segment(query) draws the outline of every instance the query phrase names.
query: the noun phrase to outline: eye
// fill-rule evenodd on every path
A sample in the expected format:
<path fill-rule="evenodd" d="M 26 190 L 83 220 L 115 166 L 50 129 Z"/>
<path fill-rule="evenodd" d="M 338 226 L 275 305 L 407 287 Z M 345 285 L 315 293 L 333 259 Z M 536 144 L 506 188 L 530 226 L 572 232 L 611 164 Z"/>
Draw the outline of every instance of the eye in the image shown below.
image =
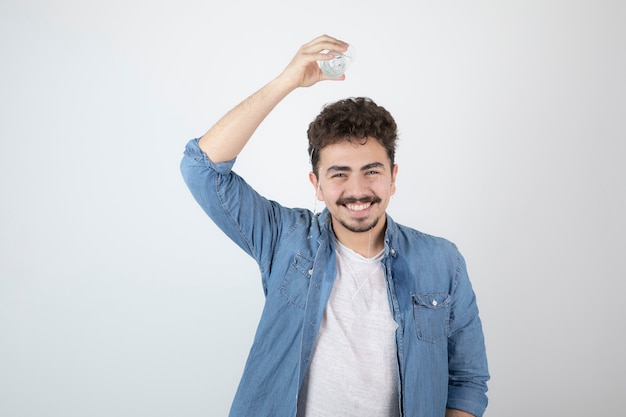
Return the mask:
<path fill-rule="evenodd" d="M 338 172 L 340 173 L 336 173 L 331 176 L 331 178 L 342 178 L 346 177 L 346 174 L 344 173 Z"/>
<path fill-rule="evenodd" d="M 373 175 L 377 175 L 381 172 L 377 170 L 370 170 L 368 171 L 367 171 L 366 175 L 370 175 L 369 176 Z"/>

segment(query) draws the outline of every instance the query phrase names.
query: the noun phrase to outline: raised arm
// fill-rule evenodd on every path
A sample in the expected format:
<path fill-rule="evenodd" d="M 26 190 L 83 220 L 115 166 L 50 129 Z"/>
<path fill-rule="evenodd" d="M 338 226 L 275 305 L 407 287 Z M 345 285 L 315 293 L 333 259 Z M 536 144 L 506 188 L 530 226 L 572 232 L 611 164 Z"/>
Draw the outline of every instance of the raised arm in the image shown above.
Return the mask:
<path fill-rule="evenodd" d="M 260 124 L 281 100 L 298 87 L 309 87 L 322 80 L 327 79 L 317 65 L 317 61 L 321 60 L 332 59 L 334 55 L 323 53 L 324 50 L 330 51 L 343 52 L 349 47 L 347 43 L 326 35 L 322 35 L 303 45 L 280 75 L 271 81 L 231 110 L 210 129 L 199 141 L 200 149 L 215 163 L 224 162 L 232 159 L 239 154 Z M 343 80 L 346 76 L 342 76 L 331 80 Z"/>

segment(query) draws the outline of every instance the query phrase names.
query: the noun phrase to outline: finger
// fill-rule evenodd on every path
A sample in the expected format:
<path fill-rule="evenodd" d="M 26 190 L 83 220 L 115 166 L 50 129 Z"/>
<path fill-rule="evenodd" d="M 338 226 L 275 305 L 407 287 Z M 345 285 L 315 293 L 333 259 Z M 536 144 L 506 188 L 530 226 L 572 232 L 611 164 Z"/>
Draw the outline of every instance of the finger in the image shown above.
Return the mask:
<path fill-rule="evenodd" d="M 345 52 L 345 50 L 341 50 L 341 48 L 330 49 L 330 46 L 320 50 L 316 49 L 312 52 L 303 51 L 302 55 L 307 57 L 307 60 L 316 61 L 320 61 L 331 60 L 341 55 L 342 52 Z"/>
<path fill-rule="evenodd" d="M 306 53 L 318 53 L 324 50 L 342 52 L 346 50 L 349 46 L 349 44 L 336 38 L 326 35 L 322 35 L 309 42 L 301 47 L 301 50 Z"/>

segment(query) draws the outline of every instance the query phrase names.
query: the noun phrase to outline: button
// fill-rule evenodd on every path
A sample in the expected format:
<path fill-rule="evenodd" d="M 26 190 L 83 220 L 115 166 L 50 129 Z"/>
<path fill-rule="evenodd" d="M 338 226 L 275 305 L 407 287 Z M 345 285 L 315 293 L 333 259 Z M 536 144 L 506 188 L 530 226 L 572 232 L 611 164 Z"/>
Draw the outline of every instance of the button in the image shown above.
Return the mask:
<path fill-rule="evenodd" d="M 309 269 L 311 270 L 308 270 L 308 273 L 311 277 L 313 273 L 313 269 Z"/>
<path fill-rule="evenodd" d="M 432 300 L 432 304 L 433 306 L 437 306 L 438 304 L 439 303 L 435 300 Z"/>

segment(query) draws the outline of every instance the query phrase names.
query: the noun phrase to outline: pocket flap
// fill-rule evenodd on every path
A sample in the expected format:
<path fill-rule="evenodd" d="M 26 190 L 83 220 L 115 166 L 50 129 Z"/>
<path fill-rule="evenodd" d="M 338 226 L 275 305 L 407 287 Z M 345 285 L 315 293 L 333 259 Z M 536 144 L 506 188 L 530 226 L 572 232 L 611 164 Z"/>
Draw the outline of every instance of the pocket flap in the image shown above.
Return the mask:
<path fill-rule="evenodd" d="M 446 293 L 421 293 L 415 294 L 415 292 L 412 296 L 416 304 L 429 308 L 435 309 L 444 307 L 448 305 L 450 301 L 450 295 Z"/>

